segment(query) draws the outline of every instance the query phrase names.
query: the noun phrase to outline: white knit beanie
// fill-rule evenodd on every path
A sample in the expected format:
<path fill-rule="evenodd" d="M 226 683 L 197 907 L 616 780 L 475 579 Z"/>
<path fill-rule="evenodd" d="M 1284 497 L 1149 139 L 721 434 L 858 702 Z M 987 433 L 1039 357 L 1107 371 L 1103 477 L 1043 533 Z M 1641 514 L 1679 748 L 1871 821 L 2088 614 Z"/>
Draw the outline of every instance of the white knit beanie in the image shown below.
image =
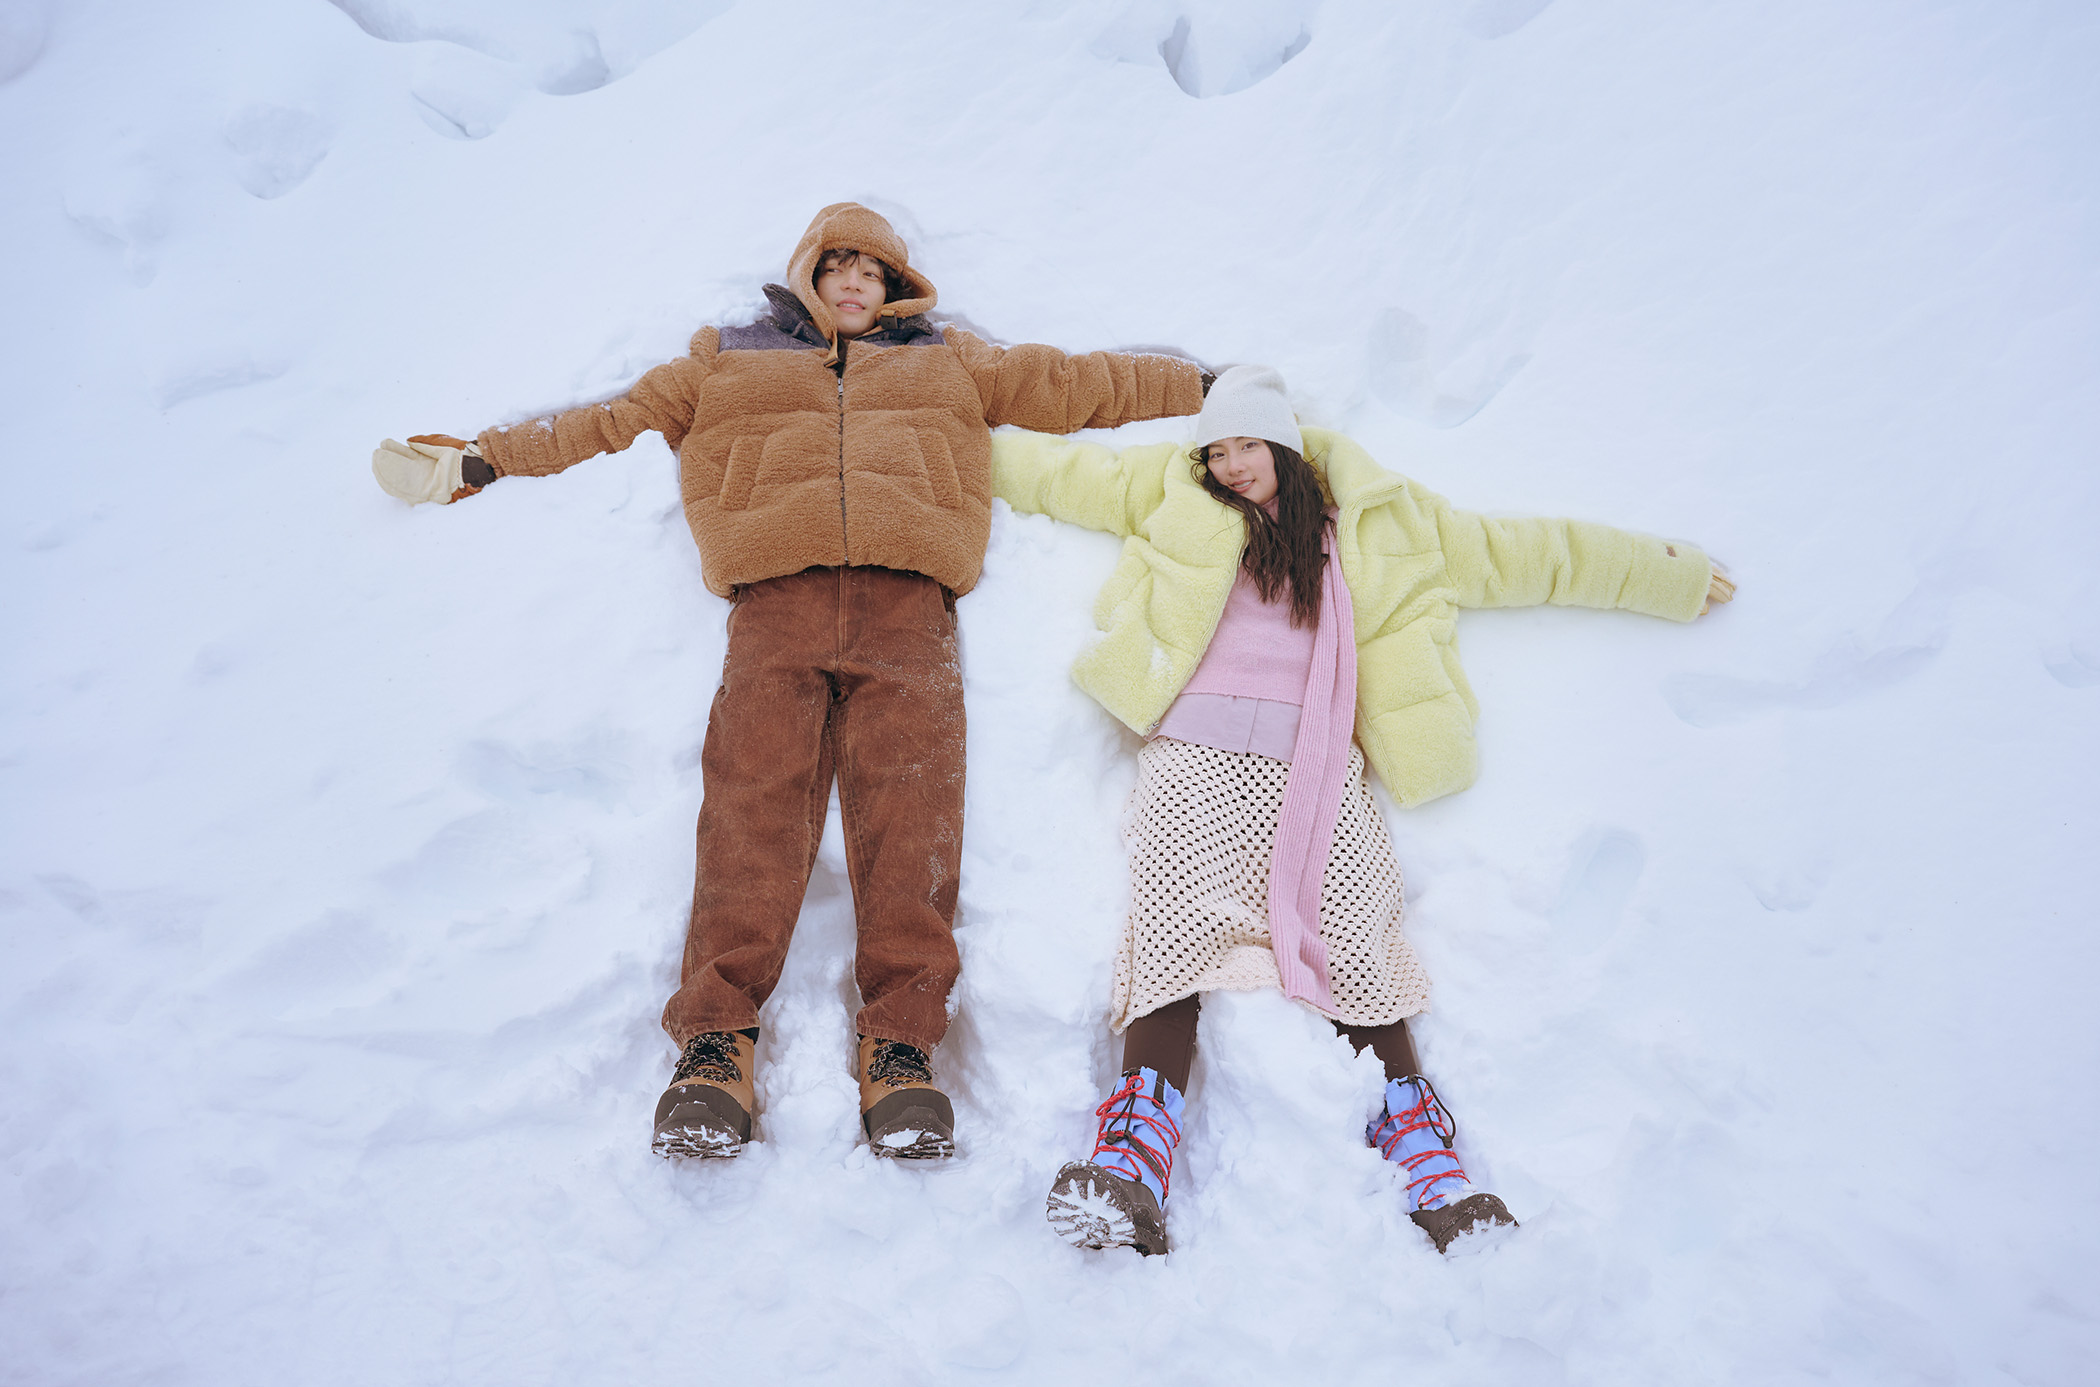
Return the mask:
<path fill-rule="evenodd" d="M 1284 382 L 1275 369 L 1258 365 L 1233 366 L 1218 375 L 1206 397 L 1198 421 L 1194 444 L 1199 447 L 1230 437 L 1252 437 L 1283 445 L 1300 454 L 1304 453 L 1302 436 L 1285 394 Z"/>

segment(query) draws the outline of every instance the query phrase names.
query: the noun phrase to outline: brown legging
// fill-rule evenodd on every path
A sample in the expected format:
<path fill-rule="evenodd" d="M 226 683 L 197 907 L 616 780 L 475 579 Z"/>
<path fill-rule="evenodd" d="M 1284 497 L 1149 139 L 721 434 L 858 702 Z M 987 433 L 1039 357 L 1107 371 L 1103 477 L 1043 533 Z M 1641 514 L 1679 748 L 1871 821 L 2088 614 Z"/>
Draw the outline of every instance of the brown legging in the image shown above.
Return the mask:
<path fill-rule="evenodd" d="M 1192 994 L 1131 1021 L 1125 1032 L 1122 1070 L 1126 1073 L 1141 1067 L 1150 1067 L 1180 1091 L 1186 1091 L 1195 1045 L 1201 994 Z M 1361 1027 L 1335 1022 L 1336 1028 L 1359 1051 L 1370 1048 L 1383 1063 L 1388 1078 L 1403 1078 L 1420 1073 L 1419 1062 L 1404 1020 L 1377 1026 Z"/>

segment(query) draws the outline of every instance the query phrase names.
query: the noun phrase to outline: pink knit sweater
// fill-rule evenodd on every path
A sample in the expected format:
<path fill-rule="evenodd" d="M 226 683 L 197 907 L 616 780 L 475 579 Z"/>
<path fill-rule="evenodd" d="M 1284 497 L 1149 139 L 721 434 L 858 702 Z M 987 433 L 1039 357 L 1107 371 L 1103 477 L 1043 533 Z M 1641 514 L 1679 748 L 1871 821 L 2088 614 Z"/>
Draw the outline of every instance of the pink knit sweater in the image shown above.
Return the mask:
<path fill-rule="evenodd" d="M 1313 656 L 1317 629 L 1291 626 L 1289 601 L 1263 602 L 1251 576 L 1242 567 L 1237 574 L 1223 614 L 1210 643 L 1183 691 L 1262 698 L 1300 704 L 1304 695 L 1306 674 Z"/>

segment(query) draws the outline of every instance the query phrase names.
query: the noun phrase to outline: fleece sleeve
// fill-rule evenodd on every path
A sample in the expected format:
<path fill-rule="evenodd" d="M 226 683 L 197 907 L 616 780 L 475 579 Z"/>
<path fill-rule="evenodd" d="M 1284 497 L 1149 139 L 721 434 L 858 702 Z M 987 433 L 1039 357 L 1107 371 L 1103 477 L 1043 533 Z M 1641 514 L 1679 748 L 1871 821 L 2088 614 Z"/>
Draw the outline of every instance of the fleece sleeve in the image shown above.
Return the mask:
<path fill-rule="evenodd" d="M 1198 413 L 1203 400 L 1200 370 L 1193 362 L 1159 355 L 1098 352 L 1073 356 L 1040 344 L 998 349 L 965 331 L 950 326 L 944 334 L 975 382 L 988 425 L 1010 424 L 1060 435 L 1086 428 L 1112 428 L 1132 421 Z"/>
<path fill-rule="evenodd" d="M 1159 505 L 1163 496 L 1163 469 L 1181 447 L 1175 444 L 1142 445 L 1119 451 L 1097 444 L 1020 430 L 1001 430 L 992 435 L 992 492 L 1018 511 L 1041 514 L 1086 528 L 1129 537 Z"/>
<path fill-rule="evenodd" d="M 578 407 L 519 423 L 484 430 L 479 436 L 481 451 L 498 475 L 551 475 L 597 454 L 624 450 L 643 432 L 655 430 L 676 450 L 693 423 L 703 371 L 697 355 L 680 358 L 648 371 L 626 394 L 604 402 Z"/>
<path fill-rule="evenodd" d="M 1537 518 L 1493 518 L 1445 507 L 1436 516 L 1449 575 L 1462 607 L 1522 606 L 1546 603 L 1629 610 L 1681 621 L 1695 618 L 1705 600 L 1712 570 L 1707 554 L 1695 546 L 1581 521 Z"/>

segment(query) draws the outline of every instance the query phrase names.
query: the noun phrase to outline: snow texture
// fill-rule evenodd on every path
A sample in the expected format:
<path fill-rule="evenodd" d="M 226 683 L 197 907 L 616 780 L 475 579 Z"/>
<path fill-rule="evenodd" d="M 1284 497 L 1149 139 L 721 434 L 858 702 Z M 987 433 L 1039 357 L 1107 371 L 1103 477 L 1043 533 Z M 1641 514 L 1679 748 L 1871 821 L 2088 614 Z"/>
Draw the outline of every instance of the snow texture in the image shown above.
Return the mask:
<path fill-rule="evenodd" d="M 0 939 L 1 1382 L 47 1384 L 822 1382 L 1123 1382 L 2080 1383 L 2100 1349 L 2094 1261 L 2099 944 L 2088 884 L 2100 750 L 2100 260 L 2100 37 L 2091 8 L 2054 0 L 1686 5 L 1657 0 L 1076 0 L 1008 6 L 627 0 L 0 0 L 9 506 L 0 530 Z M 998 509 L 983 585 L 960 604 L 971 750 L 956 1024 L 935 1060 L 956 1101 L 962 1155 L 937 1172 L 877 1160 L 854 1138 L 849 894 L 835 821 L 760 1048 L 759 1141 L 734 1161 L 667 1165 L 647 1150 L 690 880 L 699 747 L 724 645 L 661 441 L 449 507 L 403 508 L 372 484 L 367 457 L 382 436 L 473 429 L 617 392 L 706 323 L 748 320 L 813 210 L 850 197 L 892 216 L 957 316 L 1009 341 L 1161 347 L 1281 368 L 1307 420 L 1348 430 L 1389 465 L 1475 509 L 1579 515 L 1700 541 L 1732 567 L 1740 599 L 1692 626 L 1558 609 L 1467 615 L 1460 628 L 1482 709 L 1482 783 L 1417 812 L 1388 808 L 1436 1001 L 1417 1031 L 1472 1174 L 1524 1223 L 1438 1258 L 1361 1133 L 1381 1080 L 1313 1015 L 1266 994 L 1207 1005 L 1163 1259 L 1073 1251 L 1043 1217 L 1055 1170 L 1083 1155 L 1117 1054 L 1104 1031 L 1132 741 L 1067 681 L 1115 543 Z"/>

